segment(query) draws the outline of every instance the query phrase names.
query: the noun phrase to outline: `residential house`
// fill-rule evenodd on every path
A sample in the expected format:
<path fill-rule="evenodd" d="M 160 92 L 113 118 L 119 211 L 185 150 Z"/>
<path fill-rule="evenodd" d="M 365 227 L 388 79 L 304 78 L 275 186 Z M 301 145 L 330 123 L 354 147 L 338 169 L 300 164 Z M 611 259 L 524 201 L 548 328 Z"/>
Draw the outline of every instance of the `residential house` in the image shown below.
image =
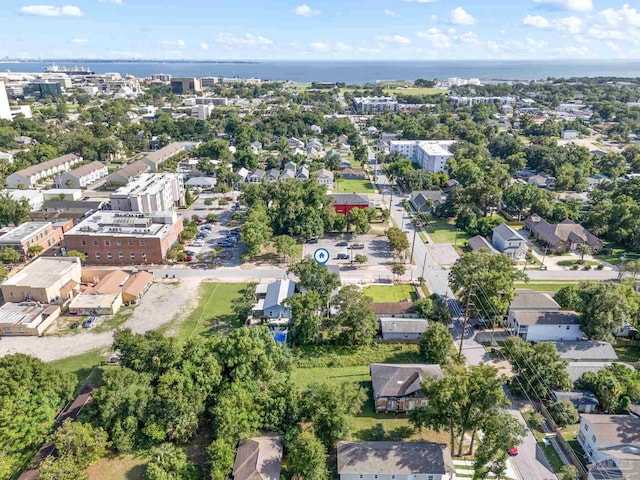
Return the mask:
<path fill-rule="evenodd" d="M 541 188 L 546 188 L 552 190 L 555 186 L 555 177 L 544 173 L 532 175 L 528 178 L 528 184 Z"/>
<path fill-rule="evenodd" d="M 337 137 L 337 143 L 339 144 L 348 145 L 348 136 L 344 134 L 342 134 Z"/>
<path fill-rule="evenodd" d="M 263 148 L 263 144 L 261 142 L 257 141 L 253 141 L 252 143 L 251 141 L 250 147 L 252 151 L 253 154 L 258 154 L 261 149 Z"/>
<path fill-rule="evenodd" d="M 48 304 L 69 299 L 78 291 L 81 280 L 81 266 L 80 259 L 76 257 L 39 257 L 27 265 L 23 269 L 3 282 L 0 289 L 5 300 L 11 302 L 33 301 Z"/>
<path fill-rule="evenodd" d="M 447 445 L 429 442 L 389 442 L 385 441 L 353 442 L 340 441 L 337 445 L 337 468 L 340 480 L 375 480 L 382 479 L 405 480 L 452 480 L 456 478 L 454 465 Z"/>
<path fill-rule="evenodd" d="M 405 413 L 417 407 L 423 407 L 427 405 L 427 398 L 422 394 L 421 387 L 422 382 L 427 378 L 442 379 L 443 375 L 439 365 L 413 364 L 370 364 L 370 373 L 372 381 L 374 405 L 377 412 Z"/>
<path fill-rule="evenodd" d="M 110 294 L 117 293 L 121 295 L 123 303 L 134 303 L 140 300 L 153 283 L 154 274 L 143 270 L 134 272 L 123 270 L 95 269 L 90 269 L 84 268 L 82 271 L 82 277 L 83 283 L 92 285 L 84 291 L 89 293 L 102 294 Z"/>
<path fill-rule="evenodd" d="M 113 173 L 106 178 L 105 185 L 108 186 L 119 186 L 126 185 L 131 180 L 141 174 L 149 171 L 150 169 L 149 165 L 145 162 L 141 160 L 137 161 L 123 167 L 118 171 Z"/>
<path fill-rule="evenodd" d="M 554 402 L 570 401 L 580 413 L 590 413 L 596 410 L 599 405 L 597 398 L 592 392 L 583 390 L 562 391 L 556 390 L 551 390 L 551 397 Z"/>
<path fill-rule="evenodd" d="M 569 362 L 617 362 L 619 357 L 610 343 L 601 341 L 577 341 L 575 342 L 559 342 L 555 343 L 559 356 L 563 359 Z"/>
<path fill-rule="evenodd" d="M 246 182 L 251 183 L 260 183 L 263 179 L 265 176 L 265 171 L 259 168 L 257 168 L 246 177 Z"/>
<path fill-rule="evenodd" d="M 451 179 L 444 183 L 444 189 L 445 193 L 447 193 L 453 190 L 459 186 L 459 182 L 455 179 Z"/>
<path fill-rule="evenodd" d="M 271 283 L 266 286 L 260 284 L 256 290 L 258 299 L 257 303 L 253 306 L 251 318 L 249 320 L 250 325 L 255 325 L 267 324 L 273 333 L 277 333 L 286 332 L 291 319 L 291 308 L 287 306 L 283 305 L 284 300 L 293 296 L 296 284 L 293 280 L 279 280 Z"/>
<path fill-rule="evenodd" d="M 279 169 L 275 168 L 268 170 L 265 174 L 264 179 L 271 182 L 272 181 L 276 181 L 280 178 L 281 174 Z"/>
<path fill-rule="evenodd" d="M 314 124 L 313 126 L 312 124 L 310 128 L 313 134 L 318 135 L 322 133 L 322 128 L 317 125 Z"/>
<path fill-rule="evenodd" d="M 333 172 L 327 169 L 323 168 L 318 170 L 316 180 L 319 184 L 327 186 L 328 190 L 333 188 L 334 177 Z"/>
<path fill-rule="evenodd" d="M 297 148 L 304 149 L 305 145 L 305 143 L 295 137 L 290 137 L 287 141 L 287 145 L 291 148 Z"/>
<path fill-rule="evenodd" d="M 468 239 L 467 244 L 468 248 L 472 251 L 478 251 L 484 249 L 492 253 L 497 254 L 499 253 L 487 239 L 480 235 L 475 236 Z"/>
<path fill-rule="evenodd" d="M 374 302 L 370 304 L 378 318 L 418 318 L 413 305 L 413 302 L 409 300 L 404 300 L 400 302 Z"/>
<path fill-rule="evenodd" d="M 410 201 L 415 210 L 420 213 L 425 212 L 434 212 L 436 208 L 446 201 L 446 196 L 440 190 L 433 190 L 429 191 L 425 190 L 426 191 L 415 191 L 411 193 Z"/>
<path fill-rule="evenodd" d="M 106 166 L 100 162 L 95 161 L 88 164 L 83 165 L 73 170 L 64 173 L 57 178 L 55 183 L 60 188 L 70 188 L 83 189 L 108 175 L 108 171 Z"/>
<path fill-rule="evenodd" d="M 640 474 L 640 418 L 630 415 L 581 414 L 580 419 L 580 425 L 577 440 L 582 447 L 589 462 L 589 474 L 586 480 L 603 480 L 607 479 L 624 480 L 636 480 Z"/>
<path fill-rule="evenodd" d="M 525 228 L 530 231 L 532 235 L 550 248 L 551 252 L 557 253 L 570 252 L 575 252 L 578 245 L 587 244 L 592 253 L 600 250 L 603 245 L 602 241 L 592 234 L 581 225 L 567 219 L 558 224 L 553 224 L 549 223 L 537 215 L 533 215 L 525 220 Z"/>
<path fill-rule="evenodd" d="M 340 170 L 347 169 L 351 169 L 352 165 L 350 160 L 344 159 L 343 158 L 340 162 L 339 167 Z M 335 153 L 338 154 L 338 152 Z"/>
<path fill-rule="evenodd" d="M 296 174 L 296 170 L 294 169 L 285 169 L 280 175 L 279 179 L 282 180 L 290 180 L 294 179 Z"/>
<path fill-rule="evenodd" d="M 496 250 L 506 255 L 514 261 L 518 261 L 523 259 L 528 251 L 527 240 L 523 237 L 507 224 L 500 224 L 492 229 L 492 244 Z"/>
<path fill-rule="evenodd" d="M 380 321 L 381 332 L 383 340 L 388 341 L 415 341 L 419 340 L 421 334 L 428 329 L 428 320 L 417 318 L 407 318 L 381 317 L 379 321 Z"/>
<path fill-rule="evenodd" d="M 580 327 L 578 313 L 571 311 L 533 311 L 517 311 L 509 313 L 513 334 L 519 336 L 525 340 L 530 342 L 551 341 L 576 341 L 582 339 L 583 333 Z"/>
<path fill-rule="evenodd" d="M 250 173 L 246 168 L 242 167 L 235 172 L 238 177 L 240 177 L 240 181 L 242 182 L 246 182 L 248 180 L 246 180 Z"/>
<path fill-rule="evenodd" d="M 284 168 L 285 171 L 289 171 L 289 170 L 294 172 L 297 170 L 297 166 L 295 162 L 290 161 L 285 163 Z"/>
<path fill-rule="evenodd" d="M 352 194 L 334 194 L 328 195 L 328 199 L 333 199 L 333 206 L 336 213 L 340 213 L 346 215 L 354 208 L 359 208 L 363 209 L 368 208 L 373 208 L 367 197 L 360 194 Z"/>
<path fill-rule="evenodd" d="M 308 180 L 310 176 L 308 167 L 305 165 L 301 165 L 298 169 L 296 173 L 295 179 L 299 181 L 301 181 Z"/>
<path fill-rule="evenodd" d="M 342 179 L 366 179 L 366 173 L 362 170 L 353 169 L 349 168 L 341 168 L 338 172 Z"/>
<path fill-rule="evenodd" d="M 314 150 L 322 150 L 323 148 L 323 144 L 319 140 L 315 138 L 312 138 L 308 140 L 306 147 L 307 153 L 309 153 Z"/>
<path fill-rule="evenodd" d="M 577 139 L 579 134 L 580 133 L 576 130 L 570 129 L 566 129 L 562 131 L 561 136 L 562 139 Z"/>
<path fill-rule="evenodd" d="M 218 180 L 214 177 L 195 176 L 190 178 L 184 183 L 185 187 L 197 188 L 205 190 L 214 188 Z"/>
<path fill-rule="evenodd" d="M 6 178 L 6 186 L 10 189 L 34 189 L 40 181 L 68 171 L 74 166 L 80 164 L 83 160 L 83 158 L 74 154 L 68 154 L 17 171 L 13 173 Z"/>
<path fill-rule="evenodd" d="M 283 455 L 283 446 L 281 438 L 276 435 L 262 435 L 264 436 L 254 437 L 245 441 L 241 441 L 236 452 L 235 462 L 232 473 L 233 480 L 279 480 Z"/>

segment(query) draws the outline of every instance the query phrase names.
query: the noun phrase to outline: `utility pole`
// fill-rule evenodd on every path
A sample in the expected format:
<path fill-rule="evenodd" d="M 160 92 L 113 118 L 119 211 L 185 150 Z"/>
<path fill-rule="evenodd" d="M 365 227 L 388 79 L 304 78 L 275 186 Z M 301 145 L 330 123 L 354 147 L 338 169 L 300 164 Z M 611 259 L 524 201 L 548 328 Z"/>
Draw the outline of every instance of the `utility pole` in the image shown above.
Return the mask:
<path fill-rule="evenodd" d="M 413 225 L 414 231 L 412 242 L 411 252 L 410 257 L 410 262 L 413 263 L 413 258 L 417 229 L 417 223 L 415 219 L 411 219 L 411 224 Z"/>
<path fill-rule="evenodd" d="M 424 279 L 425 270 L 427 258 L 428 251 L 426 250 L 426 246 L 425 249 L 425 254 L 423 262 L 422 272 L 421 277 Z"/>
<path fill-rule="evenodd" d="M 459 348 L 458 357 L 460 359 L 462 355 L 463 342 L 469 315 L 469 310 L 471 295 L 473 294 L 473 290 L 474 286 L 471 285 L 467 298 L 464 314 L 464 317 L 462 330 Z"/>

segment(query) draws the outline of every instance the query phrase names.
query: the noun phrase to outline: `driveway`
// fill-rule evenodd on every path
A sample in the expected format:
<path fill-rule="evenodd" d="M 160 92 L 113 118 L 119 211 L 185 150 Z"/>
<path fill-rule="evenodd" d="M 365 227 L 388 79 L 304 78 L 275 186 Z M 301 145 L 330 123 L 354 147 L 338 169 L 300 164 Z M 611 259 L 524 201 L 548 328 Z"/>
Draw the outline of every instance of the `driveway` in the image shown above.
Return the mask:
<path fill-rule="evenodd" d="M 156 329 L 170 321 L 192 300 L 197 299 L 197 290 L 201 280 L 197 278 L 187 278 L 180 281 L 179 286 L 168 283 L 154 283 L 135 309 L 133 313 L 122 327 L 131 328 L 134 333 L 143 333 L 147 331 Z M 82 354 L 95 349 L 107 348 L 113 343 L 113 332 L 93 333 L 84 331 L 77 334 L 62 336 L 26 337 L 2 337 L 0 344 L 0 357 L 10 354 L 21 353 L 32 355 L 46 361 L 51 361 Z"/>

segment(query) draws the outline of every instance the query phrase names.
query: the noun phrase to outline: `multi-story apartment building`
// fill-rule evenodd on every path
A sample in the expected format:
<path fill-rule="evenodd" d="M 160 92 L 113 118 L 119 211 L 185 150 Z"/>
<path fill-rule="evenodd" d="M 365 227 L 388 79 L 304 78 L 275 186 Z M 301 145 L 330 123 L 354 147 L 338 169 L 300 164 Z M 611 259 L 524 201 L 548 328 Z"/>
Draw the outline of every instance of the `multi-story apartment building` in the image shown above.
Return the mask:
<path fill-rule="evenodd" d="M 21 253 L 25 258 L 30 247 L 41 246 L 44 252 L 57 245 L 62 241 L 63 235 L 63 230 L 55 226 L 50 222 L 26 222 L 16 227 L 8 227 L 0 230 L 0 250 L 7 248 L 12 248 Z"/>
<path fill-rule="evenodd" d="M 175 211 L 146 213 L 142 213 L 115 211 L 101 211 L 95 213 L 64 234 L 64 242 L 67 249 L 80 251 L 86 255 L 86 263 L 97 264 L 120 265 L 129 264 L 159 264 L 163 263 L 170 248 L 178 239 L 183 229 L 183 220 Z"/>
<path fill-rule="evenodd" d="M 192 144 L 188 142 L 174 142 L 157 150 L 150 152 L 143 157 L 141 161 L 147 164 L 152 172 L 157 172 L 160 170 L 160 166 L 168 159 L 188 149 Z"/>
<path fill-rule="evenodd" d="M 445 170 L 447 161 L 455 156 L 450 152 L 450 147 L 456 142 L 447 140 L 430 141 L 414 140 L 395 140 L 390 142 L 390 152 L 397 152 L 418 165 L 425 170 L 432 173 L 440 172 Z"/>
<path fill-rule="evenodd" d="M 185 189 L 182 174 L 162 173 L 164 174 L 143 173 L 126 185 L 113 192 L 110 196 L 112 210 L 120 211 L 149 212 L 170 211 L 185 205 Z"/>
<path fill-rule="evenodd" d="M 177 77 L 171 79 L 171 87 L 172 93 L 177 94 L 182 94 L 192 92 L 198 92 L 202 91 L 202 86 L 201 82 L 199 78 L 191 77 Z"/>
<path fill-rule="evenodd" d="M 16 189 L 35 188 L 40 180 L 69 171 L 73 166 L 82 162 L 83 158 L 74 154 L 67 154 L 39 164 L 31 166 L 13 173 L 7 177 L 6 182 L 7 188 L 12 189 Z"/>
<path fill-rule="evenodd" d="M 99 161 L 95 161 L 88 164 L 83 165 L 73 170 L 64 173 L 56 179 L 56 183 L 59 188 L 70 188 L 83 189 L 108 175 L 107 167 Z"/>
<path fill-rule="evenodd" d="M 364 114 L 375 114 L 387 111 L 397 112 L 400 108 L 398 102 L 391 97 L 354 97 L 353 102 L 353 107 L 356 112 Z"/>

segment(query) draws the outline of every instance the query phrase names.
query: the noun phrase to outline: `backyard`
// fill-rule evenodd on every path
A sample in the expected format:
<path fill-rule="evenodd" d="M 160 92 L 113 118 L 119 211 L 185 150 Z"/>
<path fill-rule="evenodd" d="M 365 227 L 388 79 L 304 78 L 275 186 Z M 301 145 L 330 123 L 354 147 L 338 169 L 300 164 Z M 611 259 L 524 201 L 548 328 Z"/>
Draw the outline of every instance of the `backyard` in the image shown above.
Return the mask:
<path fill-rule="evenodd" d="M 363 292 L 367 295 L 372 298 L 374 302 L 400 302 L 406 300 L 416 301 L 419 298 L 413 285 L 397 284 L 395 285 L 376 285 L 364 287 Z"/>
<path fill-rule="evenodd" d="M 434 243 L 446 243 L 464 247 L 469 236 L 466 232 L 456 228 L 454 224 L 437 217 L 431 215 L 427 229 L 429 235 Z"/>
<path fill-rule="evenodd" d="M 335 188 L 334 193 L 374 193 L 374 188 L 370 181 L 366 179 L 336 179 L 335 184 Z"/>
<path fill-rule="evenodd" d="M 557 293 L 560 289 L 575 282 L 564 281 L 560 282 L 542 282 L 516 283 L 515 286 L 516 289 L 528 289 L 543 292 Z"/>

